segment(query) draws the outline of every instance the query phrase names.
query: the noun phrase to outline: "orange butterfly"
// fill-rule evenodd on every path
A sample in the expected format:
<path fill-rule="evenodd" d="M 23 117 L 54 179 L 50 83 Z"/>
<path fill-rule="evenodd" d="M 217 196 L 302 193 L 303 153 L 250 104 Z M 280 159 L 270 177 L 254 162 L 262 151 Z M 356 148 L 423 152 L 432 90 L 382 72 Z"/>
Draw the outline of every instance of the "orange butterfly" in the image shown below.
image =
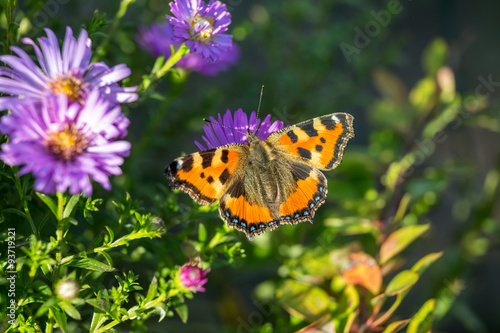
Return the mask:
<path fill-rule="evenodd" d="M 250 240 L 269 229 L 273 230 L 281 224 L 293 224 L 305 221 L 313 222 L 314 215 L 319 206 L 325 202 L 327 191 L 327 181 L 321 170 L 330 170 L 338 166 L 342 159 L 343 152 L 348 140 L 354 136 L 353 117 L 345 113 L 336 113 L 311 119 L 275 132 L 265 140 L 260 140 L 256 134 L 247 129 L 247 138 L 248 144 L 234 143 L 180 157 L 166 167 L 165 172 L 171 187 L 188 193 L 198 204 L 207 205 L 219 201 L 219 214 L 229 227 L 243 231 Z"/>

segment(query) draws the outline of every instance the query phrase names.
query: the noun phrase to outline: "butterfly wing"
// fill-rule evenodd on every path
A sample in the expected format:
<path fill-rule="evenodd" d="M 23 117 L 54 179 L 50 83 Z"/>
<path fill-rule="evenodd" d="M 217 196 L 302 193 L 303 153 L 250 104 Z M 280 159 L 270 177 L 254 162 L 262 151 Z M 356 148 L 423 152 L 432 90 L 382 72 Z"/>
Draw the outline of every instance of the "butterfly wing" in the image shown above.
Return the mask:
<path fill-rule="evenodd" d="M 279 144 L 283 149 L 296 158 L 306 163 L 323 170 L 330 170 L 336 168 L 341 161 L 344 149 L 349 139 L 354 137 L 353 122 L 353 118 L 350 114 L 342 113 L 331 114 L 311 119 L 283 129 L 272 134 L 266 141 Z"/>
<path fill-rule="evenodd" d="M 314 215 L 318 207 L 325 201 L 327 192 L 327 181 L 323 174 L 315 168 L 299 162 L 291 161 L 283 161 L 276 175 L 288 173 L 290 177 L 286 176 L 273 179 L 275 188 L 280 190 L 267 189 L 270 191 L 279 193 L 275 201 L 260 204 L 253 202 L 251 194 L 245 191 L 245 174 L 241 173 L 236 176 L 220 199 L 219 208 L 220 216 L 230 227 L 244 232 L 250 241 L 254 236 L 265 232 L 268 227 L 272 231 L 281 224 L 294 224 L 305 221 L 313 221 Z M 281 184 L 283 179 L 291 179 L 291 183 Z"/>
<path fill-rule="evenodd" d="M 213 149 L 202 151 L 178 158 L 168 165 L 164 171 L 167 178 L 172 189 L 179 189 L 189 194 L 198 204 L 207 205 L 218 201 L 230 183 L 236 170 L 238 169 L 241 158 L 246 152 L 248 146 L 237 144 L 232 144 Z"/>

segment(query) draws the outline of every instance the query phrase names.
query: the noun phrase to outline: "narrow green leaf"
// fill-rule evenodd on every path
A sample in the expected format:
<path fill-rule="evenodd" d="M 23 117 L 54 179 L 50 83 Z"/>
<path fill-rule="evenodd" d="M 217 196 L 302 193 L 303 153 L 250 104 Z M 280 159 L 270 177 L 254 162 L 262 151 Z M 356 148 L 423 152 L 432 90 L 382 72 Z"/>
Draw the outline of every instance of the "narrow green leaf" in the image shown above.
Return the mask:
<path fill-rule="evenodd" d="M 435 252 L 437 253 L 432 253 L 425 256 L 418 261 L 411 269 L 413 271 L 420 275 L 432 264 L 443 255 L 443 252 Z"/>
<path fill-rule="evenodd" d="M 407 320 L 400 320 L 392 323 L 387 326 L 383 333 L 394 333 L 399 331 L 404 327 L 407 325 L 410 320 L 409 319 Z"/>
<path fill-rule="evenodd" d="M 380 251 L 380 264 L 382 265 L 397 254 L 403 250 L 411 243 L 422 234 L 429 229 L 430 225 L 426 224 L 427 225 L 415 225 L 402 228 L 397 230 L 388 236 L 388 237 L 381 246 Z"/>
<path fill-rule="evenodd" d="M 70 198 L 63 211 L 63 216 L 61 217 L 65 218 L 69 217 L 73 211 L 81 196 L 79 193 L 78 195 L 74 195 Z"/>
<path fill-rule="evenodd" d="M 81 320 L 81 316 L 77 309 L 69 302 L 67 300 L 63 300 L 59 302 L 59 307 L 68 315 L 72 318 L 77 320 Z"/>
<path fill-rule="evenodd" d="M 113 267 L 113 261 L 110 255 L 104 251 L 100 251 L 102 252 L 99 252 L 99 254 L 103 255 L 108 263 L 109 266 L 112 267 Z"/>
<path fill-rule="evenodd" d="M 106 305 L 106 301 L 102 299 L 93 298 L 91 299 L 86 300 L 86 302 L 94 307 L 99 310 L 103 312 L 107 312 Z"/>
<path fill-rule="evenodd" d="M 413 286 L 417 282 L 419 278 L 418 274 L 414 272 L 409 270 L 405 270 L 396 275 L 389 283 L 386 289 L 385 294 L 389 296 L 393 296 L 398 294 Z"/>
<path fill-rule="evenodd" d="M 62 310 L 55 306 L 51 306 L 53 307 L 50 307 L 49 312 L 53 317 L 61 330 L 65 333 L 67 329 L 67 319 L 66 315 Z"/>
<path fill-rule="evenodd" d="M 207 232 L 206 228 L 204 224 L 200 223 L 199 226 L 199 232 L 198 239 L 199 237 L 199 242 L 203 244 L 206 242 L 207 236 Z"/>
<path fill-rule="evenodd" d="M 109 235 L 109 243 L 112 243 L 114 240 L 114 233 L 111 228 L 110 228 L 107 226 L 105 226 L 107 231 L 108 231 Z"/>
<path fill-rule="evenodd" d="M 82 268 L 95 271 L 104 272 L 110 272 L 115 270 L 114 268 L 104 263 L 94 259 L 90 258 L 81 258 L 83 259 L 79 259 L 72 261 L 68 264 L 69 266 Z"/>
<path fill-rule="evenodd" d="M 432 324 L 432 313 L 434 309 L 435 305 L 435 299 L 431 299 L 427 301 L 413 317 L 408 325 L 407 333 L 426 333 L 431 332 Z"/>
<path fill-rule="evenodd" d="M 52 212 L 56 218 L 58 217 L 57 206 L 57 205 L 54 200 L 50 197 L 42 193 L 36 192 L 36 194 L 48 207 Z"/>
<path fill-rule="evenodd" d="M 96 332 L 108 318 L 106 314 L 98 310 L 94 312 L 92 319 L 91 326 L 89 332 Z"/>
<path fill-rule="evenodd" d="M 0 212 L 5 213 L 10 213 L 18 215 L 24 217 L 22 218 L 27 218 L 26 214 L 20 210 L 13 208 L 8 208 L 4 209 L 1 209 Z"/>
<path fill-rule="evenodd" d="M 175 308 L 176 311 L 183 323 L 186 323 L 188 319 L 188 308 L 186 303 L 179 303 Z"/>
<path fill-rule="evenodd" d="M 149 287 L 148 292 L 144 301 L 144 303 L 147 303 L 152 301 L 156 295 L 157 294 L 158 286 L 158 281 L 156 277 L 157 276 L 154 276 Z"/>
<path fill-rule="evenodd" d="M 447 61 L 448 55 L 448 47 L 445 40 L 441 38 L 435 38 L 426 48 L 423 53 L 422 58 L 422 66 L 425 71 L 428 75 L 435 76 L 437 73 L 438 69 L 445 65 Z"/>

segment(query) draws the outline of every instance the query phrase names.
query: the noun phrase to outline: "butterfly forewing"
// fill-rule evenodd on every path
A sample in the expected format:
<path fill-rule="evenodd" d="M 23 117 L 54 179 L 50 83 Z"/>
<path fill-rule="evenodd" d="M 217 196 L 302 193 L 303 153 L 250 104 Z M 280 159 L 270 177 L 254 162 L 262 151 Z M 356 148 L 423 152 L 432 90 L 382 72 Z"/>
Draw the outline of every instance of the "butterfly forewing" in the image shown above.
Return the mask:
<path fill-rule="evenodd" d="M 311 165 L 324 170 L 330 170 L 338 166 L 341 161 L 344 149 L 349 139 L 354 137 L 353 122 L 353 117 L 345 113 L 336 113 L 314 118 L 286 128 L 280 131 L 274 133 L 266 140 L 272 142 L 276 142 L 292 155 Z"/>
<path fill-rule="evenodd" d="M 180 189 L 188 194 L 199 204 L 207 205 L 218 201 L 225 191 L 237 169 L 240 156 L 245 153 L 246 146 L 237 144 L 233 144 L 213 149 L 202 151 L 176 159 L 164 170 L 170 185 L 174 189 Z"/>

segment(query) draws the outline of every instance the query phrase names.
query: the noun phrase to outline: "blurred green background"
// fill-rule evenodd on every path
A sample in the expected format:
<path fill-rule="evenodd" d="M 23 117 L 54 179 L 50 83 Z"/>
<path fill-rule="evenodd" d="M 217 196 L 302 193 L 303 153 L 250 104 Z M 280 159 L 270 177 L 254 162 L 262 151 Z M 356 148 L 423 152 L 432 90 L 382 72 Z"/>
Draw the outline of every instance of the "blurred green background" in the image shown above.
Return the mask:
<path fill-rule="evenodd" d="M 157 84 L 155 92 L 124 108 L 131 121 L 129 139 L 133 145 L 132 154 L 124 166 L 125 176 L 114 178 L 114 191 L 126 190 L 149 211 L 167 220 L 175 215 L 166 205 L 166 195 L 172 195 L 163 174 L 164 167 L 181 154 L 197 151 L 193 141 L 201 139 L 203 118 L 240 108 L 248 112 L 257 109 L 261 84 L 265 86 L 261 113 L 291 124 L 331 112 L 347 112 L 353 114 L 356 137 L 347 145 L 344 161 L 338 169 L 327 173 L 330 189 L 327 202 L 317 213 L 316 223 L 282 227 L 251 242 L 238 232 L 247 256 L 228 266 L 212 269 L 206 291 L 189 300 L 189 321 L 184 325 L 177 316 L 157 324 L 151 319 L 151 328 L 173 332 L 246 332 L 242 325 L 251 313 L 267 313 L 261 307 L 265 298 L 288 272 L 286 261 L 300 256 L 305 247 L 311 248 L 325 240 L 323 220 L 354 210 L 363 215 L 361 199 L 383 187 L 383 176 L 391 162 L 403 157 L 409 150 L 420 147 L 426 158 L 414 166 L 404 190 L 417 196 L 422 193 L 422 212 L 416 215 L 420 222 L 431 222 L 431 231 L 410 247 L 406 255 L 410 264 L 429 252 L 444 251 L 443 258 L 425 273 L 397 314 L 404 318 L 410 316 L 428 299 L 449 285 L 449 290 L 459 290 L 450 309 L 434 326 L 436 332 L 500 332 L 500 289 L 499 204 L 497 187 L 500 164 L 499 108 L 500 70 L 499 61 L 500 1 L 475 2 L 446 0 L 400 1 L 330 1 L 326 0 L 250 1 L 234 0 L 225 2 L 233 17 L 230 32 L 241 49 L 241 58 L 235 66 L 213 78 L 197 74 L 175 73 Z M 137 46 L 138 26 L 162 21 L 170 9 L 166 0 L 138 0 L 132 5 L 115 33 L 104 61 L 111 65 L 124 62 L 133 70 L 129 85 L 136 84 L 151 70 L 154 60 Z M 77 31 L 83 24 L 88 28 L 96 8 L 110 20 L 118 9 L 119 1 L 95 1 L 57 0 L 53 2 L 19 1 L 20 10 L 29 13 L 39 24 L 29 28 L 25 35 L 33 38 L 41 35 L 44 22 L 61 37 L 67 24 Z M 421 114 L 431 114 L 439 103 L 421 96 L 425 90 L 430 96 L 438 86 L 426 86 L 422 79 L 434 75 L 443 64 L 452 71 L 452 84 L 446 84 L 451 77 L 444 72 L 440 89 L 454 85 L 458 94 L 480 99 L 483 105 L 470 107 L 461 121 L 444 126 L 445 139 L 431 144 L 417 136 L 426 117 L 416 117 L 412 110 L 422 109 Z M 155 273 L 154 259 L 147 263 L 115 260 L 115 265 L 124 271 Z M 223 222 L 212 212 L 206 220 L 191 221 L 193 230 L 201 222 L 210 228 Z M 187 210 L 195 206 L 187 195 L 178 192 L 176 200 Z M 380 221 L 396 213 L 388 202 Z M 96 33 L 91 37 L 97 46 L 104 37 Z M 174 234 L 183 229 L 176 226 L 166 232 Z M 342 246 L 347 240 L 334 238 Z M 151 279 L 144 273 L 144 284 Z M 275 328 L 280 326 L 274 314 Z M 274 312 L 284 312 L 275 305 Z M 95 196 L 108 195 L 98 191 Z"/>

